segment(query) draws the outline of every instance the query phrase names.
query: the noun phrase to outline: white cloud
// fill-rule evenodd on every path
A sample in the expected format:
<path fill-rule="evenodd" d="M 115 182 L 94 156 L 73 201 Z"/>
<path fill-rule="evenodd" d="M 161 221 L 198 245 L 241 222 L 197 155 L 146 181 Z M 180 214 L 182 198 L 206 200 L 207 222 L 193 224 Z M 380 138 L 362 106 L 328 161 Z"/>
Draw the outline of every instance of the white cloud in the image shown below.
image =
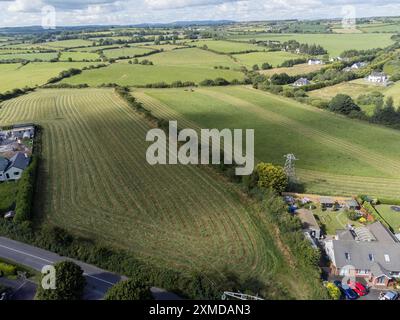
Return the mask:
<path fill-rule="evenodd" d="M 147 4 L 150 8 L 162 10 L 160 9 L 173 9 L 189 7 L 214 5 L 224 3 L 240 1 L 238 0 L 145 0 L 145 4 Z"/>
<path fill-rule="evenodd" d="M 16 0 L 12 3 L 8 5 L 8 11 L 13 12 L 37 12 L 41 11 L 41 10 L 44 5 L 44 3 L 40 0 Z"/>

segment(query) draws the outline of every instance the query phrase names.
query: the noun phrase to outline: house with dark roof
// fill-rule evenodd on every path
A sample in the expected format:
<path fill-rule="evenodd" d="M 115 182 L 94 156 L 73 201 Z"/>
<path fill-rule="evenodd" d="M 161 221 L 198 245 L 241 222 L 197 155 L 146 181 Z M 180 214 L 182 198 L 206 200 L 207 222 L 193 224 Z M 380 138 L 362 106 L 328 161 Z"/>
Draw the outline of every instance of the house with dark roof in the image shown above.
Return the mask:
<path fill-rule="evenodd" d="M 20 179 L 24 170 L 29 166 L 30 160 L 28 156 L 21 152 L 17 152 L 12 158 L 8 159 L 0 157 L 0 182 L 18 180 Z"/>
<path fill-rule="evenodd" d="M 400 278 L 400 242 L 388 229 L 379 222 L 376 222 L 366 227 L 344 230 L 338 230 L 334 239 L 324 241 L 325 250 L 331 262 L 332 272 L 334 275 L 345 276 L 352 276 L 365 278 L 371 286 L 382 287 L 388 286 L 396 279 Z"/>

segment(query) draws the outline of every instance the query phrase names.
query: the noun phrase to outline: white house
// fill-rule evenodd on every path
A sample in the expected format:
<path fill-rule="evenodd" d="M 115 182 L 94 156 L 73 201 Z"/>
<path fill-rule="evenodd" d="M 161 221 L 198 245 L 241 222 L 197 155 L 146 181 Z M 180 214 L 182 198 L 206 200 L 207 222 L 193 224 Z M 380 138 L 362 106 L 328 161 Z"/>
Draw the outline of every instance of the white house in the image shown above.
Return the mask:
<path fill-rule="evenodd" d="M 356 62 L 358 63 L 354 63 L 350 68 L 353 70 L 361 69 L 362 68 L 366 66 L 368 64 L 364 62 Z"/>
<path fill-rule="evenodd" d="M 21 152 L 18 152 L 9 160 L 0 156 L 0 182 L 9 181 L 19 180 L 21 177 L 23 172 L 28 166 L 30 161 L 29 157 Z"/>
<path fill-rule="evenodd" d="M 374 83 L 378 83 L 383 84 L 387 83 L 389 79 L 387 75 L 385 73 L 381 72 L 372 72 L 371 75 L 369 75 L 367 80 L 370 82 Z"/>
<path fill-rule="evenodd" d="M 304 78 L 302 78 L 298 79 L 296 82 L 295 81 L 292 85 L 296 87 L 301 87 L 307 85 L 311 83 L 308 79 Z"/>
<path fill-rule="evenodd" d="M 308 61 L 308 65 L 322 65 L 323 63 L 323 61 L 318 59 L 311 59 Z"/>

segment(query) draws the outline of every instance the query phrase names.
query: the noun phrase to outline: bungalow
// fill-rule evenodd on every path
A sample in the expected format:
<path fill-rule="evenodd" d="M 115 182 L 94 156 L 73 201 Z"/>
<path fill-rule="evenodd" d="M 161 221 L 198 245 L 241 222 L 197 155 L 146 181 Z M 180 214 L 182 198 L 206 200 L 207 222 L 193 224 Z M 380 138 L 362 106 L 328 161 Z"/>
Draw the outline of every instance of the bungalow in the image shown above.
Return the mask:
<path fill-rule="evenodd" d="M 308 61 L 308 65 L 322 65 L 323 63 L 323 61 L 318 59 L 311 59 Z"/>
<path fill-rule="evenodd" d="M 334 207 L 335 203 L 335 202 L 332 198 L 326 197 L 321 197 L 320 199 L 320 203 L 323 209 L 332 208 Z"/>
<path fill-rule="evenodd" d="M 9 160 L 5 158 L 0 158 L 0 182 L 7 181 L 12 181 L 20 179 L 24 170 L 28 167 L 30 160 L 28 156 L 20 152 L 18 152 Z"/>
<path fill-rule="evenodd" d="M 321 235 L 321 229 L 317 221 L 314 216 L 312 211 L 304 209 L 301 209 L 297 210 L 297 215 L 301 221 L 302 223 L 302 227 L 303 231 L 308 233 L 312 238 L 320 239 Z"/>
<path fill-rule="evenodd" d="M 367 80 L 370 82 L 374 83 L 378 83 L 385 84 L 389 79 L 387 75 L 385 73 L 381 72 L 372 72 L 371 75 L 368 76 Z"/>
<path fill-rule="evenodd" d="M 364 62 L 356 62 L 358 63 L 354 63 L 350 68 L 353 70 L 360 69 L 366 66 L 368 64 Z"/>
<path fill-rule="evenodd" d="M 353 230 L 338 230 L 334 239 L 324 241 L 325 250 L 331 262 L 332 270 L 332 274 L 342 276 L 352 276 L 365 278 L 371 286 L 384 287 L 389 285 L 396 279 L 400 278 L 400 242 L 394 235 L 379 222 L 375 222 L 367 227 Z"/>
<path fill-rule="evenodd" d="M 307 79 L 305 78 L 301 78 L 299 79 L 292 84 L 292 86 L 296 87 L 300 87 L 311 84 L 311 82 Z"/>
<path fill-rule="evenodd" d="M 345 200 L 345 204 L 344 202 L 345 208 L 347 208 L 349 210 L 360 210 L 360 206 L 358 202 L 356 200 L 352 199 L 348 200 Z"/>

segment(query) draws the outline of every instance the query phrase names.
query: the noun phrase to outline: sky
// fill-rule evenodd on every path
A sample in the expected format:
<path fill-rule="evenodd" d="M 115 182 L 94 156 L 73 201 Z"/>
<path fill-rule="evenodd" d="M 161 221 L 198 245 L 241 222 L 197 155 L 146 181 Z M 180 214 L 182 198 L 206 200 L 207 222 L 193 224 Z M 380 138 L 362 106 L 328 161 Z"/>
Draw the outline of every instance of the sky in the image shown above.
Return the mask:
<path fill-rule="evenodd" d="M 54 22 L 59 26 L 93 25 L 94 24 L 107 25 L 111 24 L 120 25 L 143 23 L 161 23 L 177 21 L 200 20 L 219 20 L 224 19 L 239 21 L 290 19 L 294 18 L 299 19 L 339 18 L 350 12 L 355 12 L 356 17 L 381 16 L 387 16 L 400 15 L 400 0 L 395 0 L 0 0 L 0 27 L 40 25 L 50 17 L 55 17 Z M 53 7 L 56 12 L 53 16 Z"/>

